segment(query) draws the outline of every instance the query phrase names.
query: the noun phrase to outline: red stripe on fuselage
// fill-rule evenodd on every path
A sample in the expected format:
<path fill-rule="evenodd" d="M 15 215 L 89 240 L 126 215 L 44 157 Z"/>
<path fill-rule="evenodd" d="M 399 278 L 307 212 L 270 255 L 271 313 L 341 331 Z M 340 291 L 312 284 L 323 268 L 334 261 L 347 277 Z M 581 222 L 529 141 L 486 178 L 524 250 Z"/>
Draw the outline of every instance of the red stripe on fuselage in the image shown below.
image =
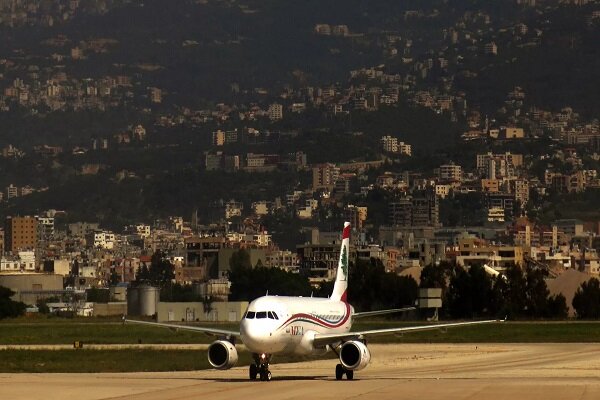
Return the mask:
<path fill-rule="evenodd" d="M 345 324 L 349 318 L 351 313 L 350 312 L 350 305 L 346 302 L 346 308 L 344 318 L 339 322 L 335 324 L 331 324 L 315 317 L 313 315 L 302 313 L 292 315 L 289 319 L 284 322 L 278 329 L 284 328 L 286 326 L 298 319 L 308 319 L 324 327 L 329 328 L 336 328 L 341 326 Z"/>

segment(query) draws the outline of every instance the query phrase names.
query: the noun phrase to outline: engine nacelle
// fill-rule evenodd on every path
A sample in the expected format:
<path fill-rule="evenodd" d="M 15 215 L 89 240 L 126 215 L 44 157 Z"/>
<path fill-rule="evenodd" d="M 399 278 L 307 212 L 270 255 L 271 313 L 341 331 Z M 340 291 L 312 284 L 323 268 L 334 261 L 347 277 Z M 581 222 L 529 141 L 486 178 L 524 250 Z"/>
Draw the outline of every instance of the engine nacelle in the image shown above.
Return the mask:
<path fill-rule="evenodd" d="M 370 361 L 371 357 L 370 352 L 366 345 L 359 341 L 349 341 L 344 343 L 341 347 L 339 355 L 340 361 L 344 368 L 348 370 L 358 371 L 366 367 Z"/>
<path fill-rule="evenodd" d="M 215 368 L 220 370 L 224 370 L 229 369 L 236 365 L 238 359 L 238 355 L 237 351 L 235 347 L 231 342 L 224 340 L 217 340 L 210 345 L 208 349 L 208 360 L 211 365 Z"/>

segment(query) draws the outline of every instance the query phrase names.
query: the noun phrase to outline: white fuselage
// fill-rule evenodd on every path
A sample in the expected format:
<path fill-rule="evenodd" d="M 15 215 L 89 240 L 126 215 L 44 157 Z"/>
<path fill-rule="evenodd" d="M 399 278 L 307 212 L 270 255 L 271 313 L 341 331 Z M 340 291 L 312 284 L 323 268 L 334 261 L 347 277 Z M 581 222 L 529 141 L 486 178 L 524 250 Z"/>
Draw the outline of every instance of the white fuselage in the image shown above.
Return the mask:
<path fill-rule="evenodd" d="M 249 304 L 247 312 L 241 322 L 240 327 L 241 340 L 249 351 L 258 354 L 290 354 L 303 355 L 320 354 L 327 351 L 327 347 L 317 348 L 313 347 L 313 339 L 316 333 L 344 333 L 350 331 L 352 321 L 353 307 L 346 302 L 333 300 L 326 298 L 312 298 L 273 296 L 264 296 L 253 301 Z"/>

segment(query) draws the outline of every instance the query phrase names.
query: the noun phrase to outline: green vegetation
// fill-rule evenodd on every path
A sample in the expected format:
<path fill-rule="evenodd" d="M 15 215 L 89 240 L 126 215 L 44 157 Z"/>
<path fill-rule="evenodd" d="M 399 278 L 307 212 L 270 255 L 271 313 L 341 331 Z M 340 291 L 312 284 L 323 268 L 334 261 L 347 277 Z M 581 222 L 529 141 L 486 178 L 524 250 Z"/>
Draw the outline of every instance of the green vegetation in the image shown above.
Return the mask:
<path fill-rule="evenodd" d="M 595 343 L 599 341 L 600 335 L 600 322 L 559 322 L 541 321 L 529 322 L 502 322 L 455 328 L 408 333 L 401 336 L 385 336 L 371 338 L 368 343 L 580 343 L 584 342 Z M 376 323 L 357 323 L 352 330 L 387 328 L 398 326 L 395 322 L 378 322 Z M 417 325 L 417 323 L 411 323 L 406 325 Z"/>
<path fill-rule="evenodd" d="M 311 288 L 306 277 L 276 268 L 269 268 L 258 265 L 252 268 L 249 254 L 243 249 L 233 253 L 230 262 L 231 271 L 229 277 L 231 281 L 231 300 L 247 300 L 251 301 L 263 295 L 267 292 L 274 295 L 279 295 L 298 296 L 302 295 L 307 296 L 311 294 Z"/>
<path fill-rule="evenodd" d="M 585 191 L 580 193 L 563 194 L 557 193 L 552 193 L 550 197 L 545 198 L 540 208 L 536 211 L 536 215 L 542 223 L 547 223 L 556 219 L 563 219 L 574 218 L 584 220 L 596 220 L 600 219 L 600 211 L 598 207 L 598 199 L 600 195 L 600 189 L 593 188 L 589 188 Z"/>
<path fill-rule="evenodd" d="M 167 344 L 210 343 L 213 338 L 209 336 L 189 331 L 172 331 L 168 329 L 129 324 L 125 325 L 119 322 L 96 322 L 92 323 L 82 322 L 78 319 L 69 321 L 70 320 L 59 319 L 29 323 L 18 320 L 0 323 L 0 344 L 6 345 L 21 344 L 71 344 L 76 341 L 81 341 L 85 344 L 133 344 L 137 343 L 150 344 Z M 227 324 L 226 328 L 234 328 Z M 217 325 L 222 328 L 226 325 Z"/>
<path fill-rule="evenodd" d="M 141 338 L 141 344 L 207 344 L 213 341 L 214 337 L 188 331 L 173 331 L 168 329 L 128 324 L 124 326 L 115 322 L 83 322 L 78 319 L 74 320 L 57 319 L 48 321 L 30 321 L 23 319 L 0 322 L 0 345 L 42 345 L 71 344 L 75 341 L 81 341 L 85 344 L 137 344 Z M 399 337 L 392 335 L 369 338 L 369 342 L 384 343 L 422 343 L 437 342 L 442 343 L 515 342 L 597 342 L 600 337 L 600 322 L 590 321 L 555 321 L 513 322 L 509 322 L 453 328 L 446 331 L 436 330 L 408 333 Z M 405 322 L 392 319 L 386 320 L 358 320 L 353 327 L 353 331 L 406 326 L 423 325 L 424 321 Z M 238 324 L 213 324 L 204 322 L 200 325 L 215 326 L 224 329 L 237 329 Z"/>
<path fill-rule="evenodd" d="M 439 266 L 431 265 L 424 268 L 421 275 L 421 287 L 433 287 L 442 288 L 443 305 L 442 314 L 455 319 L 460 318 L 494 317 L 525 318 L 550 318 L 565 319 L 568 311 L 566 301 L 562 293 L 551 297 L 545 281 L 548 272 L 529 266 L 524 270 L 519 266 L 513 264 L 508 266 L 505 273 L 494 278 L 490 277 L 480 265 L 473 265 L 468 270 L 449 263 L 443 262 Z"/>
<path fill-rule="evenodd" d="M 586 282 L 583 282 L 576 292 L 573 299 L 573 306 L 579 318 L 590 319 L 598 319 L 600 316 L 600 280 L 593 278 Z"/>
<path fill-rule="evenodd" d="M 381 260 L 372 258 L 368 261 L 358 259 L 354 264 L 350 262 L 348 296 L 356 310 L 364 311 L 400 307 L 414 304 L 417 294 L 417 283 L 411 277 L 401 277 L 393 273 L 386 273 Z M 324 282 L 316 293 L 312 289 L 306 276 L 283 271 L 283 270 L 258 266 L 252 268 L 247 251 L 241 250 L 233 253 L 230 262 L 231 270 L 229 278 L 232 282 L 230 300 L 252 300 L 263 295 L 267 292 L 276 295 L 305 296 L 327 297 L 331 294 L 333 287 L 333 282 Z"/>
<path fill-rule="evenodd" d="M 141 266 L 136 278 L 139 281 L 144 281 L 154 285 L 162 286 L 174 279 L 174 266 L 167 258 L 165 253 L 161 251 L 156 251 L 151 258 L 151 263 L 149 267 L 144 264 Z"/>
<path fill-rule="evenodd" d="M 394 273 L 385 272 L 385 267 L 380 259 L 371 258 L 369 261 L 359 260 L 350 264 L 350 271 L 348 293 L 348 298 L 357 311 L 365 311 L 401 307 L 413 305 L 416 298 L 418 286 L 415 280 L 411 277 L 401 277 Z"/>
<path fill-rule="evenodd" d="M 7 318 L 12 318 L 17 317 L 24 314 L 26 307 L 25 303 L 12 301 L 11 298 L 15 293 L 11 290 L 6 287 L 0 286 L 0 319 Z"/>

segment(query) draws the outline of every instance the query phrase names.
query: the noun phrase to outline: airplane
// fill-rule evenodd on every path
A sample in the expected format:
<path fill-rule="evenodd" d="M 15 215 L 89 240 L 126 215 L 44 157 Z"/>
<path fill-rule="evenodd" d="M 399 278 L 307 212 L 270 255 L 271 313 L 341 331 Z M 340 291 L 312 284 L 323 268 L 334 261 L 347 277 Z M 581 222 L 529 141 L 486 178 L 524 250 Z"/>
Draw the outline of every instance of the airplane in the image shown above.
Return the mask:
<path fill-rule="evenodd" d="M 268 368 L 273 355 L 320 356 L 332 350 L 340 360 L 335 369 L 335 378 L 340 381 L 345 374 L 348 380 L 352 380 L 355 372 L 363 369 L 370 363 L 371 355 L 367 345 L 366 338 L 371 336 L 395 334 L 497 322 L 501 320 L 473 321 L 358 331 L 350 331 L 354 320 L 360 318 L 412 310 L 414 307 L 364 312 L 356 312 L 347 300 L 348 277 L 348 257 L 351 227 L 349 222 L 344 223 L 340 252 L 333 292 L 329 298 L 278 296 L 268 295 L 253 300 L 249 305 L 240 323 L 240 331 L 234 331 L 209 327 L 191 326 L 124 319 L 125 322 L 201 332 L 218 337 L 208 348 L 208 360 L 212 367 L 219 370 L 226 370 L 235 366 L 238 360 L 238 354 L 235 345 L 239 339 L 252 354 L 254 362 L 249 367 L 249 380 L 271 381 L 272 375 Z"/>

